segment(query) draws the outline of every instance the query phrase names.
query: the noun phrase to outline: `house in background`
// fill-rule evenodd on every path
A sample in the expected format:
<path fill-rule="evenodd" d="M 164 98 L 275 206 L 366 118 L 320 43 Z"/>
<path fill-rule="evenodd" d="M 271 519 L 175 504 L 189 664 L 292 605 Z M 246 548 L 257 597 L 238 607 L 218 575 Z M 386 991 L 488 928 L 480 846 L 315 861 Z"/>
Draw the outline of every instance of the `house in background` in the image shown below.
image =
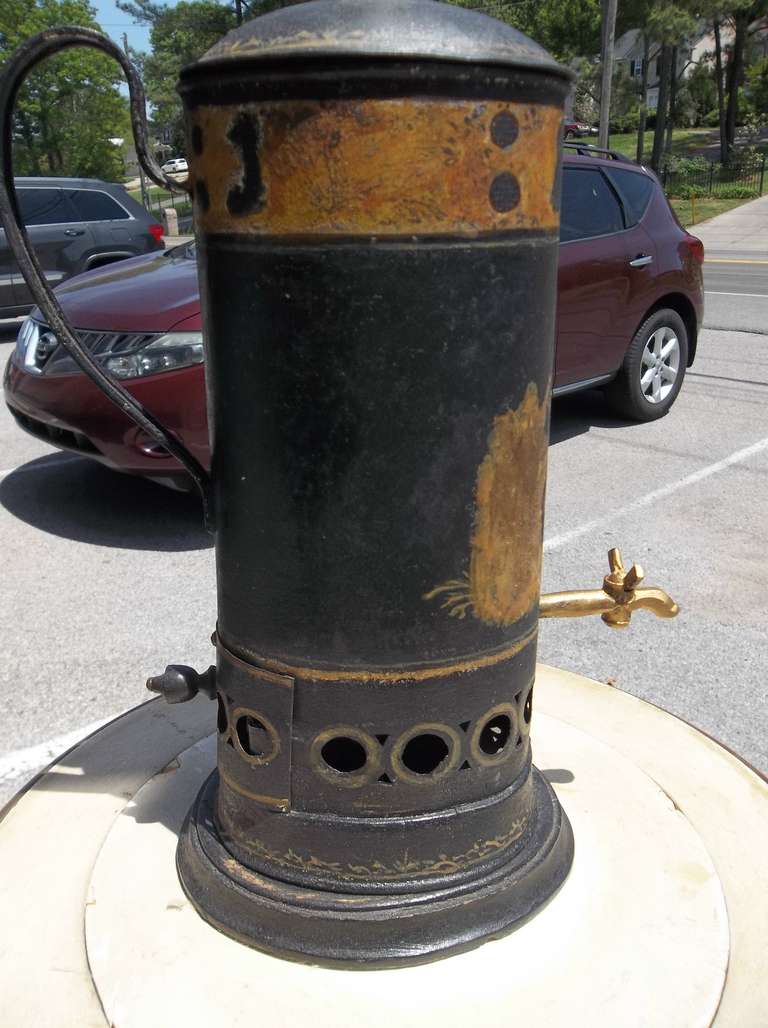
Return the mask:
<path fill-rule="evenodd" d="M 714 32 L 702 21 L 700 30 L 692 35 L 685 43 L 677 47 L 677 78 L 683 80 L 689 76 L 697 65 L 714 56 L 715 50 Z M 642 78 L 642 65 L 645 43 L 643 31 L 639 29 L 630 29 L 615 41 L 615 66 L 625 71 L 628 76 L 637 82 L 639 88 Z M 649 111 L 655 111 L 658 107 L 661 46 L 651 39 L 649 50 L 649 62 L 647 83 L 646 106 Z M 721 29 L 721 40 L 723 48 L 727 47 L 733 39 L 733 28 L 724 24 Z"/>

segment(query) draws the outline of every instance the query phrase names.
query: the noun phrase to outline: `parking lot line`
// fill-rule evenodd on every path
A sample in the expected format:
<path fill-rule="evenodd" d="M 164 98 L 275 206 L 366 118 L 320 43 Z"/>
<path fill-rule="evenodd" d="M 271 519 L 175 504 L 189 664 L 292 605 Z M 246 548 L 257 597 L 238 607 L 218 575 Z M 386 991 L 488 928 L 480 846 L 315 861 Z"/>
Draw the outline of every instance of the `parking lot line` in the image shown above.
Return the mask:
<path fill-rule="evenodd" d="M 747 259 L 725 258 L 705 258 L 704 263 L 740 264 L 768 264 L 768 260 L 762 259 Z"/>
<path fill-rule="evenodd" d="M 551 552 L 562 548 L 576 539 L 604 526 L 625 515 L 651 505 L 657 501 L 726 470 L 730 467 L 745 461 L 768 448 L 768 436 L 750 445 L 733 453 L 727 457 L 641 496 L 622 507 L 618 507 L 609 514 L 589 521 L 569 531 L 551 537 L 544 540 L 544 552 Z"/>
<path fill-rule="evenodd" d="M 720 295 L 740 297 L 763 298 L 768 297 L 768 294 L 743 293 L 739 292 L 731 292 L 712 290 L 705 290 L 705 295 Z"/>

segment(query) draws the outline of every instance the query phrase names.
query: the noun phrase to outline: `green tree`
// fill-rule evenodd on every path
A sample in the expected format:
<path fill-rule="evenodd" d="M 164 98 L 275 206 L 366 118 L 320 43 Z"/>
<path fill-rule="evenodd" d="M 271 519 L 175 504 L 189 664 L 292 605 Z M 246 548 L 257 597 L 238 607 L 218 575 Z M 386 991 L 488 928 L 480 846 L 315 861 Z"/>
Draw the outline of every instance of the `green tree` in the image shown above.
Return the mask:
<path fill-rule="evenodd" d="M 109 140 L 129 135 L 128 102 L 119 92 L 120 68 L 107 57 L 87 49 L 79 48 L 52 56 L 30 75 L 18 95 L 13 125 L 14 167 L 17 174 L 82 176 L 112 180 L 121 178 L 124 173 L 122 154 Z M 46 28 L 70 24 L 99 28 L 93 9 L 85 0 L 3 0 L 0 4 L 0 66 L 23 40 Z"/>
<path fill-rule="evenodd" d="M 750 66 L 747 70 L 746 75 L 747 89 L 750 101 L 757 115 L 764 120 L 768 114 L 768 58 L 763 58 Z"/>
<path fill-rule="evenodd" d="M 153 109 L 152 119 L 156 130 L 178 153 L 183 153 L 185 146 L 183 109 L 176 88 L 180 69 L 202 56 L 218 39 L 236 25 L 235 14 L 232 5 L 223 5 L 211 0 L 183 0 L 172 8 L 147 0 L 117 0 L 118 7 L 139 22 L 149 25 L 151 52 L 147 54 L 131 53 L 141 70 L 146 92 Z"/>
<path fill-rule="evenodd" d="M 578 4 L 570 0 L 446 0 L 455 5 L 480 11 L 512 25 L 545 47 L 553 56 L 562 61 L 568 61 L 575 57 L 588 56 L 596 53 L 600 50 L 601 0 L 579 0 Z"/>
<path fill-rule="evenodd" d="M 677 47 L 693 30 L 696 24 L 693 15 L 681 4 L 661 0 L 652 6 L 648 16 L 647 27 L 649 35 L 661 45 L 661 54 L 659 64 L 659 89 L 651 164 L 656 171 L 660 168 L 665 147 L 669 145 L 667 133 L 667 120 L 669 115 L 670 93 L 672 100 L 672 120 L 674 116 L 674 100 L 678 78 L 677 67 Z"/>
<path fill-rule="evenodd" d="M 729 152 L 734 145 L 736 138 L 736 128 L 739 116 L 739 94 L 745 80 L 745 58 L 749 40 L 750 29 L 756 23 L 765 21 L 768 14 L 768 0 L 730 0 L 730 20 L 733 26 L 734 34 L 726 75 L 727 101 L 725 116 L 725 139 Z"/>
<path fill-rule="evenodd" d="M 717 107 L 717 90 L 712 65 L 708 62 L 699 64 L 694 68 L 687 80 L 686 85 L 694 111 L 695 124 L 701 124 L 706 115 Z"/>

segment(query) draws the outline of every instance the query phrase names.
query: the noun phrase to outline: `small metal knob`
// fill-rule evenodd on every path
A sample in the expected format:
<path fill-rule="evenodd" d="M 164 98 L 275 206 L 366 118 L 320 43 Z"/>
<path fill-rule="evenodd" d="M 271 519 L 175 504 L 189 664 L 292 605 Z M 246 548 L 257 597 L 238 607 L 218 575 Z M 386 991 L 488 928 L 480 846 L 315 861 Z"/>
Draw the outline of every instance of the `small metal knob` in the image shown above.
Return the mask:
<path fill-rule="evenodd" d="M 163 674 L 149 678 L 146 683 L 147 690 L 163 696 L 168 703 L 181 703 L 193 699 L 198 693 L 202 693 L 210 699 L 214 699 L 216 695 L 215 667 L 211 666 L 205 672 L 201 673 L 190 667 L 182 665 L 169 665 Z"/>

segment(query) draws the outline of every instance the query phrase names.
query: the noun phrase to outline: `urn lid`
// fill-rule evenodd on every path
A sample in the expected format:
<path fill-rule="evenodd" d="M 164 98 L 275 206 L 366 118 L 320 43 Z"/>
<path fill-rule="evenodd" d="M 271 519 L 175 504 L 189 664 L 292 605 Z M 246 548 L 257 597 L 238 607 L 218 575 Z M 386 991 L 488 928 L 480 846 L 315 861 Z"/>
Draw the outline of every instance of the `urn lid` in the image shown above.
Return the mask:
<path fill-rule="evenodd" d="M 432 0 L 311 0 L 305 3 L 293 4 L 260 16 L 229 32 L 202 57 L 198 65 L 228 63 L 241 59 L 272 60 L 356 58 L 421 59 L 502 65 L 535 70 L 571 78 L 571 73 L 553 60 L 546 50 L 511 26 L 478 12 Z"/>

